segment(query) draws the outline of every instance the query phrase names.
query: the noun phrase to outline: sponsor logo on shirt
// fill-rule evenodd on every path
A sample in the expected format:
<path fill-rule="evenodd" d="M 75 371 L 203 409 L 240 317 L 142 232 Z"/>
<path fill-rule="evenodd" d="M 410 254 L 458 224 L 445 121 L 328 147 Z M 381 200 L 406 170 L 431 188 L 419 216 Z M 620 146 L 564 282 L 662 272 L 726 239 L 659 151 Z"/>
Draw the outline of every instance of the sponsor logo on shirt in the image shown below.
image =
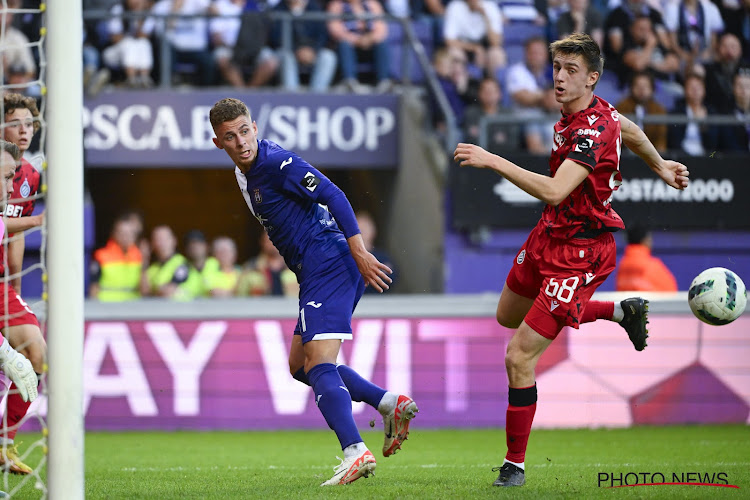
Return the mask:
<path fill-rule="evenodd" d="M 292 162 L 292 157 L 290 156 L 287 160 L 283 161 L 280 167 L 280 170 L 283 170 L 284 167 Z"/>
<path fill-rule="evenodd" d="M 577 135 L 589 136 L 600 137 L 601 133 L 600 131 L 591 129 L 579 129 L 577 133 L 579 134 Z"/>
<path fill-rule="evenodd" d="M 587 117 L 590 126 L 594 124 L 599 118 L 599 116 L 593 114 Z"/>
<path fill-rule="evenodd" d="M 315 301 L 311 301 L 306 304 L 307 305 L 311 306 L 317 309 L 321 307 L 322 305 L 322 303 L 316 303 Z"/>
<path fill-rule="evenodd" d="M 552 300 L 550 307 L 550 311 L 554 311 L 560 305 L 558 301 L 556 300 Z"/>
<path fill-rule="evenodd" d="M 597 276 L 593 273 L 587 272 L 585 275 L 585 279 L 586 285 L 587 285 Z"/>
<path fill-rule="evenodd" d="M 320 179 L 315 176 L 312 172 L 307 172 L 301 182 L 301 185 L 307 189 L 311 192 L 314 192 L 317 187 L 320 183 Z"/>
<path fill-rule="evenodd" d="M 525 249 L 522 249 L 518 256 L 517 257 L 517 261 L 516 261 L 519 265 L 523 263 L 525 259 L 525 255 L 526 255 Z"/>

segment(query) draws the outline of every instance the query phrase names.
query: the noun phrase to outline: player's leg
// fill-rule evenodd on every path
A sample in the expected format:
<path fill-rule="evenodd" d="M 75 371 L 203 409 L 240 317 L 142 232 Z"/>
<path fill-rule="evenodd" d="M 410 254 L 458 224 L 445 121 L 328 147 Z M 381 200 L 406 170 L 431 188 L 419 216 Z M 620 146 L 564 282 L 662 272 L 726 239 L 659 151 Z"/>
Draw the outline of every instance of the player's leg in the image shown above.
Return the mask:
<path fill-rule="evenodd" d="M 501 293 L 496 310 L 496 318 L 499 324 L 507 328 L 514 329 L 518 328 L 534 302 L 534 298 L 530 298 L 520 295 L 509 288 L 507 281 Z"/>
<path fill-rule="evenodd" d="M 352 413 L 351 395 L 336 366 L 336 362 L 342 340 L 352 339 L 351 314 L 359 296 L 358 283 L 362 280 L 357 270 L 356 275 L 339 262 L 339 266 L 318 272 L 315 279 L 303 282 L 300 291 L 300 315 L 295 333 L 299 335 L 304 355 L 304 369 L 308 382 L 312 386 L 318 407 L 329 426 L 336 433 L 344 453 L 344 460 L 335 470 L 334 476 L 321 485 L 347 484 L 362 476 L 366 477 L 374 471 L 376 465 L 374 457 L 364 444 L 356 426 Z M 299 344 L 295 339 L 290 355 L 290 369 L 294 369 L 293 363 Z"/>
<path fill-rule="evenodd" d="M 505 361 L 509 384 L 508 406 L 506 414 L 506 441 L 508 449 L 503 465 L 499 468 L 499 475 L 493 486 L 522 486 L 525 482 L 525 453 L 536 408 L 537 392 L 535 381 L 535 368 L 539 358 L 555 337 L 548 338 L 539 333 L 523 321 L 508 344 Z"/>
<path fill-rule="evenodd" d="M 581 323 L 587 323 L 601 319 L 618 322 L 627 333 L 636 350 L 641 352 L 647 345 L 648 331 L 647 327 L 648 321 L 648 300 L 638 297 L 632 297 L 619 302 L 607 301 L 589 301 L 581 317 Z"/>
<path fill-rule="evenodd" d="M 22 394 L 17 389 L 16 384 L 12 382 L 6 402 L 6 409 L 3 424 L 3 428 L 0 432 L 0 443 L 3 447 L 4 452 L 0 454 L 0 464 L 11 472 L 18 474 L 29 474 L 33 470 L 22 462 L 19 457 L 14 442 L 16 434 L 32 402 L 24 401 Z M 3 329 L 3 334 L 12 347 L 29 359 L 35 373 L 39 378 L 44 371 L 46 355 L 46 343 L 37 324 L 24 324 L 20 325 L 9 326 Z"/>

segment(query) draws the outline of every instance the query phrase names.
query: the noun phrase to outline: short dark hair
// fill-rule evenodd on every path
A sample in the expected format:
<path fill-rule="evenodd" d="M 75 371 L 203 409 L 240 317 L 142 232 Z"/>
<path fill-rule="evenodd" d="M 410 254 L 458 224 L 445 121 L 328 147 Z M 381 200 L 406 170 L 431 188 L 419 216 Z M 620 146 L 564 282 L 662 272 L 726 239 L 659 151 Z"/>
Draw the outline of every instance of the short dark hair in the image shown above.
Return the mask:
<path fill-rule="evenodd" d="M 3 99 L 3 113 L 6 114 L 11 113 L 17 109 L 28 109 L 34 119 L 33 126 L 35 134 L 39 130 L 40 124 L 38 117 L 40 113 L 37 107 L 36 100 L 32 97 L 27 96 L 17 93 L 7 93 Z M 4 115 L 2 118 L 4 124 Z"/>
<path fill-rule="evenodd" d="M 240 100 L 232 98 L 225 98 L 215 103 L 211 109 L 209 115 L 210 123 L 214 129 L 224 122 L 233 120 L 238 117 L 243 115 L 251 118 L 250 112 L 246 105 Z"/>
<path fill-rule="evenodd" d="M 20 150 L 17 145 L 13 143 L 8 141 L 0 140 L 0 148 L 4 151 L 9 153 L 13 158 L 15 162 L 20 161 L 22 155 Z"/>
<path fill-rule="evenodd" d="M 599 72 L 599 78 L 592 88 L 595 88 L 603 73 L 604 59 L 601 54 L 601 50 L 599 46 L 588 34 L 584 33 L 576 32 L 563 39 L 554 42 L 549 45 L 550 52 L 553 59 L 557 54 L 570 55 L 581 55 L 589 72 Z"/>
<path fill-rule="evenodd" d="M 655 81 L 653 76 L 650 72 L 644 71 L 639 71 L 631 74 L 629 81 L 629 86 L 631 90 L 637 78 L 644 78 L 648 79 L 652 91 L 656 90 L 655 89 Z"/>
<path fill-rule="evenodd" d="M 628 227 L 627 230 L 627 244 L 640 244 L 649 236 L 650 232 L 649 228 L 643 224 L 635 224 Z"/>

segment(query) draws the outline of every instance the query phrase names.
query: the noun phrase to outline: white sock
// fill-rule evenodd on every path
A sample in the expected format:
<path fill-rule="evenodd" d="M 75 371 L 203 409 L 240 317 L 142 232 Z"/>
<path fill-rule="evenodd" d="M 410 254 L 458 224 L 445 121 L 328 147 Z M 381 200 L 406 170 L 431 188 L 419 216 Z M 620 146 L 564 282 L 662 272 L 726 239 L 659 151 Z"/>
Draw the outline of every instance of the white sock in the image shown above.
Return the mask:
<path fill-rule="evenodd" d="M 346 459 L 354 457 L 358 457 L 368 450 L 367 446 L 363 442 L 359 442 L 351 445 L 347 447 L 343 450 Z"/>
<path fill-rule="evenodd" d="M 12 446 L 14 443 L 14 439 L 12 439 L 5 437 L 0 437 L 0 446 Z"/>
<path fill-rule="evenodd" d="M 386 392 L 385 394 L 379 403 L 377 409 L 381 415 L 386 415 L 391 412 L 395 410 L 398 400 L 398 394 L 391 392 Z"/>
<path fill-rule="evenodd" d="M 518 463 L 512 462 L 506 459 L 505 458 L 504 463 L 510 463 L 520 468 L 521 470 L 525 470 L 525 462 Z"/>
<path fill-rule="evenodd" d="M 619 323 L 620 322 L 624 319 L 624 312 L 622 307 L 620 303 L 615 301 L 614 306 L 614 311 L 613 315 L 612 320 Z"/>

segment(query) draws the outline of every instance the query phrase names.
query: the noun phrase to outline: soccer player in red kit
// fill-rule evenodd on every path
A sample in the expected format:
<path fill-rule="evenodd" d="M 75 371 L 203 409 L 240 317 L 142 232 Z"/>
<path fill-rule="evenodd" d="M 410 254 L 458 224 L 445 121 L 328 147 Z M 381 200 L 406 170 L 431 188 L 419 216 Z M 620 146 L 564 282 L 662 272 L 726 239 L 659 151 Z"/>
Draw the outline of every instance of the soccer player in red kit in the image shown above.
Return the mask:
<path fill-rule="evenodd" d="M 604 68 L 599 46 L 587 34 L 575 33 L 551 45 L 555 96 L 562 108 L 562 119 L 554 126 L 554 143 L 550 161 L 550 176 L 541 175 L 524 169 L 475 145 L 459 143 L 453 156 L 460 165 L 492 169 L 528 193 L 547 204 L 538 223 L 517 255 L 500 297 L 497 309 L 497 320 L 502 326 L 517 329 L 508 345 L 505 361 L 509 384 L 509 403 L 506 418 L 507 455 L 494 485 L 499 486 L 522 486 L 525 482 L 525 453 L 537 402 L 535 367 L 540 356 L 565 326 L 578 328 L 580 324 L 600 319 L 616 320 L 624 327 L 637 351 L 646 347 L 647 302 L 640 298 L 627 299 L 619 303 L 589 300 L 595 290 L 615 268 L 616 251 L 613 232 L 624 228 L 624 223 L 611 206 L 613 193 L 621 183 L 619 164 L 622 143 L 634 151 L 671 187 L 684 190 L 688 183 L 688 170 L 683 164 L 663 159 L 638 127 L 617 113 L 616 109 L 592 92 Z"/>
<path fill-rule="evenodd" d="M 40 183 L 40 174 L 32 165 L 20 156 L 13 179 L 13 191 L 3 208 L 4 219 L 7 232 L 7 271 L 10 279 L 5 291 L 9 296 L 9 304 L 22 304 L 21 314 L 13 317 L 7 323 L 10 327 L 3 330 L 3 334 L 12 347 L 28 358 L 37 374 L 43 373 L 46 356 L 46 344 L 36 319 L 21 298 L 21 275 L 25 245 L 23 231 L 40 226 L 43 222 L 43 214 L 32 215 Z M 3 97 L 3 114 L 2 137 L 17 146 L 21 155 L 30 147 L 33 136 L 39 128 L 38 116 L 39 112 L 34 99 L 17 93 L 9 93 Z M 6 408 L 3 427 L 0 431 L 0 446 L 5 447 L 6 453 L 0 453 L 0 465 L 15 473 L 28 474 L 33 470 L 22 462 L 15 451 L 14 438 L 21 421 L 26 414 L 30 403 L 23 400 L 15 390 L 11 390 L 6 401 Z M 3 267 L 0 271 L 4 275 L 6 271 Z M 2 294 L 0 300 L 6 300 Z"/>
<path fill-rule="evenodd" d="M 40 226 L 43 221 L 43 214 L 32 215 L 41 182 L 41 175 L 27 160 L 22 157 L 15 171 L 13 195 L 5 207 L 4 214 L 8 219 L 6 225 L 9 237 L 8 262 L 12 285 L 17 293 L 21 293 L 21 273 L 25 248 L 25 240 L 21 237 L 13 237 L 15 233 Z M 38 119 L 39 113 L 34 98 L 15 93 L 9 93 L 3 97 L 3 119 L 2 138 L 15 144 L 23 155 L 29 148 L 34 135 L 41 128 Z"/>

